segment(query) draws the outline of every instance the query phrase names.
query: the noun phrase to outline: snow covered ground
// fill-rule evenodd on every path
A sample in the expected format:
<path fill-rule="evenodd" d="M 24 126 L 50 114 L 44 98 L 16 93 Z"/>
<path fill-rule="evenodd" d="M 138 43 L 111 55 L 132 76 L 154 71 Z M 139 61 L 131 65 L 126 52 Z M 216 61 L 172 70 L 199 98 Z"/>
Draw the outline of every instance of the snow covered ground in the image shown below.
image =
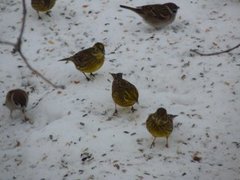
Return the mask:
<path fill-rule="evenodd" d="M 141 0 L 129 1 L 100 0 L 70 1 L 58 0 L 51 13 L 52 17 L 41 14 L 42 20 L 38 20 L 36 12 L 31 8 L 30 1 L 27 1 L 27 20 L 24 34 L 23 51 L 30 63 L 53 82 L 66 87 L 65 89 L 55 89 L 31 73 L 18 54 L 11 55 L 12 47 L 0 44 L 0 103 L 4 104 L 6 93 L 13 88 L 24 88 L 31 94 L 27 113 L 34 123 L 23 123 L 16 111 L 14 120 L 9 119 L 9 110 L 2 105 L 0 109 L 0 180 L 17 179 L 21 180 L 84 179 L 160 179 L 165 180 L 169 179 L 240 180 L 240 174 L 240 66 L 240 57 L 239 48 L 231 52 L 215 56 L 202 57 L 188 51 L 196 48 L 203 52 L 215 52 L 232 47 L 240 43 L 240 2 L 236 0 L 210 0 L 174 1 L 180 8 L 174 23 L 165 29 L 156 31 L 143 22 L 141 18 L 132 12 L 118 7 L 121 4 L 133 6 L 156 3 L 163 3 L 168 1 Z M 67 57 L 80 50 L 91 46 L 98 41 L 106 44 L 106 61 L 93 81 L 87 82 L 83 74 L 76 70 L 72 63 L 65 64 L 56 60 Z M 112 78 L 109 72 L 124 72 L 124 78 L 137 86 L 140 95 L 139 105 L 135 105 L 137 112 L 131 113 L 129 108 L 119 108 L 119 115 L 113 118 L 114 106 L 111 95 L 111 86 Z M 152 138 L 144 126 L 147 116 L 161 106 L 166 108 L 169 113 L 179 115 L 174 121 L 174 130 L 169 139 L 169 148 L 165 148 L 165 138 L 157 139 L 155 147 L 150 149 Z M 15 42 L 21 25 L 22 6 L 20 0 L 14 1 L 0 0 L 0 39 Z"/>

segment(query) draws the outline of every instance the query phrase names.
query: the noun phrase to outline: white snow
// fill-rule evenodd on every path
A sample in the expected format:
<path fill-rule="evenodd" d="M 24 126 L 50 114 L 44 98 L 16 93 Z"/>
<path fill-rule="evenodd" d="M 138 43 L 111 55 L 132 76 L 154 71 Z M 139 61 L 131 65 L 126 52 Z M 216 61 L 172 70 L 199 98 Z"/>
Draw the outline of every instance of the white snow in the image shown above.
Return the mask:
<path fill-rule="evenodd" d="M 18 112 L 14 113 L 16 119 L 10 119 L 8 109 L 2 105 L 0 109 L 0 180 L 18 179 L 22 180 L 43 179 L 47 180 L 56 179 L 139 179 L 169 179 L 240 180 L 240 82 L 240 57 L 239 48 L 229 53 L 203 57 L 190 52 L 189 49 L 198 49 L 202 52 L 214 52 L 227 49 L 240 43 L 240 2 L 236 0 L 211 0 L 173 1 L 180 7 L 177 17 L 173 24 L 161 30 L 154 30 L 143 22 L 141 18 L 132 12 L 119 7 L 120 4 L 132 6 L 165 2 L 141 0 L 129 1 L 100 0 L 70 1 L 58 0 L 50 16 L 41 13 L 42 20 L 38 20 L 36 12 L 31 8 L 30 1 L 27 1 L 27 18 L 22 51 L 28 59 L 29 63 L 53 82 L 66 87 L 66 89 L 54 89 L 38 77 L 32 74 L 18 54 L 11 54 L 12 47 L 0 43 L 0 103 L 4 103 L 6 94 L 10 89 L 21 88 L 30 92 L 28 114 L 35 123 L 31 124 L 22 122 Z M 65 64 L 57 61 L 92 45 L 98 41 L 106 45 L 106 61 L 93 81 L 87 82 L 83 74 L 76 70 L 72 63 Z M 109 72 L 124 72 L 124 78 L 137 86 L 140 95 L 138 104 L 134 106 L 138 111 L 132 113 L 129 108 L 118 108 L 120 115 L 113 117 L 114 105 L 111 95 L 111 86 L 112 78 Z M 144 126 L 148 115 L 161 106 L 166 108 L 169 113 L 179 115 L 174 121 L 175 128 L 169 139 L 169 148 L 165 148 L 165 138 L 157 139 L 155 147 L 150 149 L 152 138 Z M 18 36 L 21 24 L 22 8 L 21 1 L 0 0 L 0 39 L 15 42 Z"/>

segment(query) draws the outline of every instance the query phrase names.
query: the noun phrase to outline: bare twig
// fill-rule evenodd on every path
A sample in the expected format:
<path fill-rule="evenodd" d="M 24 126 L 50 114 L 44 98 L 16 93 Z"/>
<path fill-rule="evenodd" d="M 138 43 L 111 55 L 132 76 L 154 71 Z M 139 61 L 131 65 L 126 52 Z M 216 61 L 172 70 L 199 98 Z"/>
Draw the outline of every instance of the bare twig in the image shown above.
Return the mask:
<path fill-rule="evenodd" d="M 39 72 L 32 67 L 28 62 L 26 58 L 23 54 L 21 50 L 19 51 L 18 51 L 23 60 L 27 66 L 32 72 L 32 73 L 37 75 L 39 76 L 45 81 L 51 85 L 55 88 L 59 88 L 63 89 L 66 88 L 62 85 L 56 85 L 54 84 L 49 80 L 45 77 Z"/>
<path fill-rule="evenodd" d="M 1 41 L 0 39 L 0 44 L 10 45 L 11 46 L 15 46 L 15 43 L 10 42 L 6 41 Z"/>
<path fill-rule="evenodd" d="M 146 39 L 146 40 L 153 39 L 154 39 L 155 35 L 154 33 L 153 35 Z"/>
<path fill-rule="evenodd" d="M 112 54 L 116 54 L 114 53 L 123 45 L 121 44 L 117 46 L 113 51 L 108 54 L 108 55 Z"/>
<path fill-rule="evenodd" d="M 42 97 L 37 100 L 37 102 L 34 102 L 31 108 L 28 109 L 28 111 L 32 110 L 37 107 L 42 100 L 49 94 L 55 90 L 54 88 L 53 90 L 46 92 Z"/>
<path fill-rule="evenodd" d="M 23 12 L 22 24 L 19 36 L 16 43 L 14 43 L 6 41 L 1 41 L 0 39 L 0 44 L 4 44 L 13 46 L 14 47 L 12 52 L 14 53 L 18 52 L 23 60 L 27 66 L 32 72 L 32 73 L 37 75 L 41 78 L 46 82 L 55 88 L 59 88 L 64 89 L 64 86 L 62 85 L 57 85 L 53 83 L 45 77 L 39 72 L 30 65 L 27 59 L 22 52 L 22 38 L 25 26 L 27 10 L 26 12 L 26 5 L 25 0 L 22 0 Z"/>
<path fill-rule="evenodd" d="M 202 53 L 200 52 L 196 49 L 190 49 L 190 51 L 195 53 L 201 56 L 210 56 L 217 55 L 230 52 L 231 51 L 239 47 L 240 47 L 240 44 L 237 45 L 229 49 L 217 52 L 211 53 Z"/>
<path fill-rule="evenodd" d="M 26 10 L 26 5 L 25 0 L 22 0 L 23 15 L 22 20 L 22 24 L 19 36 L 17 39 L 17 41 L 15 45 L 14 46 L 13 53 L 18 52 L 20 53 L 21 52 L 22 38 L 25 26 L 26 18 L 27 11 Z"/>

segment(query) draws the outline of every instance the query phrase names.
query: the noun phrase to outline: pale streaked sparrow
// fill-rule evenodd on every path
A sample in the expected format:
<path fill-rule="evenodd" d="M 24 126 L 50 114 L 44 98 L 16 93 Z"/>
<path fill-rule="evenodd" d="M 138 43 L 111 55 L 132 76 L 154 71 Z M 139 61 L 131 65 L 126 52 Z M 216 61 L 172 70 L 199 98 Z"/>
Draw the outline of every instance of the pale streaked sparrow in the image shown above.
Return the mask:
<path fill-rule="evenodd" d="M 171 3 L 159 4 L 155 4 L 140 6 L 135 8 L 126 6 L 124 5 L 120 5 L 120 7 L 131 10 L 138 14 L 139 15 L 143 18 L 145 22 L 156 28 L 162 28 L 172 23 L 175 19 L 177 12 L 179 8 L 176 4 L 169 2 Z"/>
<path fill-rule="evenodd" d="M 27 121 L 29 120 L 27 116 L 26 117 L 26 112 L 25 108 L 27 107 L 28 101 L 28 93 L 21 89 L 13 89 L 15 90 L 11 90 L 7 93 L 5 103 L 4 105 L 9 108 L 10 112 L 10 117 L 13 118 L 12 116 L 12 112 L 15 110 L 21 110 L 24 116 L 24 120 Z"/>

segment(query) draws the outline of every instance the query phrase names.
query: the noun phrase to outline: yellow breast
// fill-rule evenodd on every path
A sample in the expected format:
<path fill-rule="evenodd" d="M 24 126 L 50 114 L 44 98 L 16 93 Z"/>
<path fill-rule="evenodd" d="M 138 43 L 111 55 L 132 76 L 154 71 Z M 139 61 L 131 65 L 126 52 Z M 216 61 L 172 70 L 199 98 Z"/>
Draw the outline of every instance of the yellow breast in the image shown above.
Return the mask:
<path fill-rule="evenodd" d="M 32 0 L 31 3 L 31 4 L 34 10 L 35 9 L 36 11 L 40 11 L 43 12 L 48 11 L 53 8 L 54 5 L 56 0 L 51 0 L 47 1 L 41 0 Z"/>
<path fill-rule="evenodd" d="M 112 95 L 114 102 L 120 106 L 125 107 L 133 106 L 136 102 L 136 100 L 130 99 L 126 99 L 121 95 L 116 92 L 112 94 Z"/>
<path fill-rule="evenodd" d="M 170 122 L 163 125 L 156 124 L 156 122 L 152 119 L 149 118 L 146 123 L 146 126 L 148 130 L 152 135 L 152 136 L 157 137 L 166 137 L 170 135 L 173 129 L 172 123 L 169 121 Z"/>
<path fill-rule="evenodd" d="M 83 72 L 88 73 L 92 73 L 96 71 L 101 68 L 104 63 L 104 55 L 103 53 L 100 53 L 96 54 L 96 55 L 94 59 L 90 59 L 88 63 L 85 64 L 87 65 L 79 67 L 78 69 Z"/>

